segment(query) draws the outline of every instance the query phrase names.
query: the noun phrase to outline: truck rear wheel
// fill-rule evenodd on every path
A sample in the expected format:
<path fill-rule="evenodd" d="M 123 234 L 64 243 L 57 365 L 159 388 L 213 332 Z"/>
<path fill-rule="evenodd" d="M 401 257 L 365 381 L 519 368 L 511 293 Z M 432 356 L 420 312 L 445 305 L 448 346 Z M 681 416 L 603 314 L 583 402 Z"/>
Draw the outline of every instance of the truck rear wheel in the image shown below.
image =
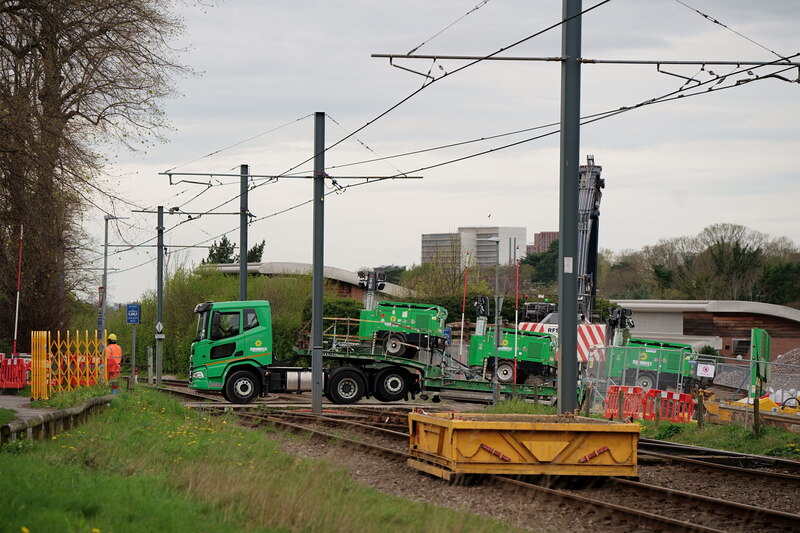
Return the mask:
<path fill-rule="evenodd" d="M 328 396 L 331 401 L 337 404 L 349 404 L 358 402 L 364 396 L 366 388 L 364 380 L 357 371 L 349 369 L 345 369 L 337 372 L 331 376 L 328 391 Z"/>
<path fill-rule="evenodd" d="M 241 370 L 235 372 L 227 378 L 225 385 L 225 390 L 226 396 L 232 403 L 241 404 L 249 403 L 257 397 L 260 393 L 260 385 L 252 372 Z"/>
<path fill-rule="evenodd" d="M 395 334 L 391 334 L 387 336 L 385 343 L 385 352 L 389 355 L 398 357 L 402 357 L 405 353 L 408 347 L 404 343 L 406 338 L 402 335 Z"/>
<path fill-rule="evenodd" d="M 379 401 L 388 402 L 398 401 L 406 397 L 409 389 L 409 376 L 407 372 L 401 369 L 395 368 L 387 368 L 379 373 L 376 378 L 375 391 L 375 396 Z"/>

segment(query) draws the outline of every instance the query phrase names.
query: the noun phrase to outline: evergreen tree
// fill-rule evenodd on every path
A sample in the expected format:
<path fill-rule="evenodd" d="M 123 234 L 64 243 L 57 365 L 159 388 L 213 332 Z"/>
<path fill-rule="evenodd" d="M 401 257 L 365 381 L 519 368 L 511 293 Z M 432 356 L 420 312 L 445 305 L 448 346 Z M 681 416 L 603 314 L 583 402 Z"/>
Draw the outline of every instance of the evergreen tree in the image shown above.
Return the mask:
<path fill-rule="evenodd" d="M 238 262 L 238 255 L 234 257 L 235 245 L 227 239 L 227 237 L 223 235 L 218 245 L 215 240 L 209 250 L 207 259 L 201 261 L 201 264 L 223 264 Z"/>

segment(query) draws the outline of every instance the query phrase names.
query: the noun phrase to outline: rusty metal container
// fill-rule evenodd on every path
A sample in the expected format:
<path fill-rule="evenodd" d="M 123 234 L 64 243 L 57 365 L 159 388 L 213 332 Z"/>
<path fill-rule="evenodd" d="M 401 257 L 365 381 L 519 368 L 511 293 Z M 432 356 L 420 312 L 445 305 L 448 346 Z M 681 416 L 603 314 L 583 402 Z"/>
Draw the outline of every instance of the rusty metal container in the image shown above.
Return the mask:
<path fill-rule="evenodd" d="M 448 480 L 455 475 L 466 474 L 545 475 L 576 476 L 637 476 L 637 450 L 640 426 L 633 423 L 618 423 L 597 419 L 564 415 L 536 415 L 449 413 L 410 413 L 409 418 L 411 459 L 407 459 L 409 466 Z"/>

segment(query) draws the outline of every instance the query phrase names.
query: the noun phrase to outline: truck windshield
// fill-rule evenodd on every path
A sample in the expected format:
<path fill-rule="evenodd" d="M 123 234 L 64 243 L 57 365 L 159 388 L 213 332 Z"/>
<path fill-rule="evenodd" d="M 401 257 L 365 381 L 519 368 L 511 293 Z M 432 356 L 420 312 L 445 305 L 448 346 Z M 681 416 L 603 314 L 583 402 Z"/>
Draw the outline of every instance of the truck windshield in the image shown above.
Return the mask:
<path fill-rule="evenodd" d="M 196 342 L 202 340 L 206 338 L 207 324 L 207 319 L 209 315 L 209 311 L 203 311 L 205 312 L 198 313 L 198 317 L 196 329 L 196 334 L 194 340 Z"/>

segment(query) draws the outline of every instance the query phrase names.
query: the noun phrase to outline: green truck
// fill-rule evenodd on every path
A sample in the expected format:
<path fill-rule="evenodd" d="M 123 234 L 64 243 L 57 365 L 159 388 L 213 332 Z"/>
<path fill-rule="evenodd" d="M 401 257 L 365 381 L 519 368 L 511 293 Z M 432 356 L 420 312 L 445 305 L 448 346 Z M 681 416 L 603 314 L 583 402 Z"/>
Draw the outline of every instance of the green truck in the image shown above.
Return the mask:
<path fill-rule="evenodd" d="M 361 311 L 358 333 L 359 337 L 366 339 L 372 339 L 383 348 L 387 355 L 412 358 L 421 348 L 428 350 L 444 350 L 446 342 L 445 333 L 446 309 L 437 305 L 402 302 L 379 302 L 373 310 L 365 309 Z"/>
<path fill-rule="evenodd" d="M 536 376 L 553 379 L 556 377 L 555 360 L 557 341 L 553 335 L 546 333 L 518 330 L 515 336 L 515 330 L 510 328 L 502 328 L 501 333 L 500 345 L 497 350 L 498 361 L 497 366 L 498 381 L 502 383 L 509 383 L 514 381 L 514 348 L 516 344 L 516 383 L 525 383 L 529 376 Z M 485 370 L 494 371 L 495 337 L 494 328 L 490 327 L 485 335 L 472 335 L 470 339 L 470 347 L 468 363 L 471 367 L 480 367 Z"/>
<path fill-rule="evenodd" d="M 693 353 L 693 346 L 686 344 L 637 338 L 630 338 L 624 346 L 613 346 L 606 350 L 606 367 L 609 378 L 621 384 L 639 386 L 647 390 L 653 388 L 663 390 L 669 388 L 686 392 L 697 386 L 706 386 L 713 378 L 715 363 L 714 357 L 706 357 Z"/>
<path fill-rule="evenodd" d="M 197 328 L 189 359 L 190 389 L 219 392 L 231 403 L 248 403 L 271 392 L 299 392 L 311 390 L 311 368 L 291 366 L 281 362 L 273 352 L 271 307 L 269 302 L 261 301 L 206 302 L 196 306 Z M 432 342 L 430 350 L 427 344 L 418 344 L 416 357 L 400 357 L 376 349 L 360 335 L 351 334 L 347 319 L 330 319 L 323 337 L 323 393 L 330 402 L 340 404 L 354 403 L 365 397 L 372 397 L 385 402 L 397 401 L 420 394 L 433 396 L 434 401 L 442 392 L 455 391 L 478 396 L 492 393 L 494 384 L 463 365 L 458 365 Z M 517 386 L 517 393 L 523 396 L 555 397 L 555 388 Z M 408 325 L 401 332 L 410 335 L 431 336 L 432 329 L 418 330 Z M 509 384 L 498 384 L 498 393 L 510 395 L 512 390 Z M 387 325 L 384 329 L 374 329 L 375 334 L 382 331 L 399 332 Z M 436 316 L 441 316 L 443 309 L 439 308 Z M 394 309 L 402 314 L 401 308 L 397 305 Z"/>

